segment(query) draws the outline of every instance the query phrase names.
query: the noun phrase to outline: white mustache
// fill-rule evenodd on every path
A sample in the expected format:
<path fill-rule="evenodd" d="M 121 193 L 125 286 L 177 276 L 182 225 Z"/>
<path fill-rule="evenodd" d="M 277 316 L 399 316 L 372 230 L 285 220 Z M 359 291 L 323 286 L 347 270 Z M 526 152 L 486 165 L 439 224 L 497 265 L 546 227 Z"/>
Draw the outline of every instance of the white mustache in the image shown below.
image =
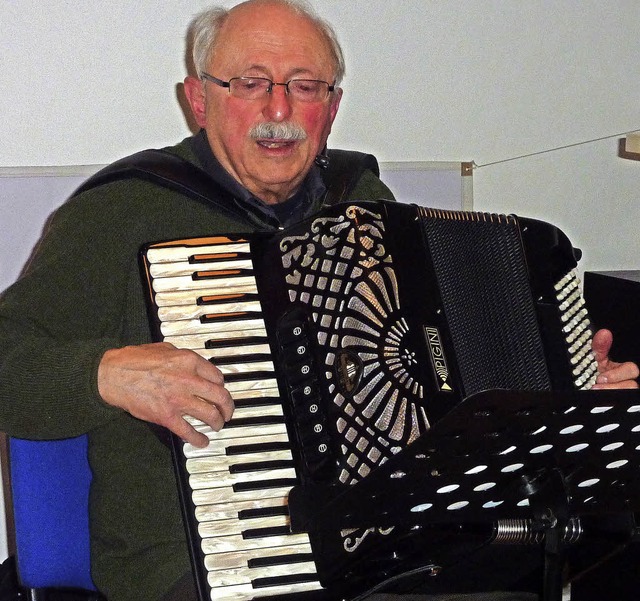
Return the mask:
<path fill-rule="evenodd" d="M 249 136 L 253 139 L 266 139 L 271 140 L 275 139 L 284 141 L 305 140 L 307 137 L 306 131 L 300 126 L 291 122 L 265 122 L 253 126 L 249 132 Z"/>

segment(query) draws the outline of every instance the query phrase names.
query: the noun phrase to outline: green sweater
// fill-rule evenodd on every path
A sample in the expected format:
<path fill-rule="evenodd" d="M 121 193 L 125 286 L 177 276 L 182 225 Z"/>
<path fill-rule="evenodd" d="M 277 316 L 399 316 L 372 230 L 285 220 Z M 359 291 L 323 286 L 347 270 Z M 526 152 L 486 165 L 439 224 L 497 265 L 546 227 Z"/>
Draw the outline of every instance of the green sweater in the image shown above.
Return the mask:
<path fill-rule="evenodd" d="M 151 341 L 137 254 L 143 243 L 177 238 L 230 233 L 248 233 L 257 224 L 223 215 L 202 203 L 144 181 L 131 179 L 107 184 L 74 197 L 56 212 L 24 276 L 0 297 L 0 429 L 12 436 L 36 439 L 57 439 L 88 433 L 89 459 L 93 474 L 90 503 L 93 582 L 112 601 L 156 601 L 190 568 L 170 452 L 145 423 L 103 402 L 97 391 L 97 367 L 106 349 Z M 372 172 L 366 170 L 350 196 L 350 200 L 392 198 L 391 193 Z M 197 164 L 186 140 L 169 150 Z"/>

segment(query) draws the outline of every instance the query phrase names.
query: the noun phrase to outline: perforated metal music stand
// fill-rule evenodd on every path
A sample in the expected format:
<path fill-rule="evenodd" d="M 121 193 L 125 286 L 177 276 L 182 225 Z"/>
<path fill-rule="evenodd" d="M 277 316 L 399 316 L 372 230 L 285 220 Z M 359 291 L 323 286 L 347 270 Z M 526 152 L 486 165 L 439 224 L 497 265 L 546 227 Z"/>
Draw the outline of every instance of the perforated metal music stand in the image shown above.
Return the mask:
<path fill-rule="evenodd" d="M 479 523 L 514 518 L 528 518 L 545 533 L 545 564 L 544 601 L 556 601 L 562 598 L 562 567 L 565 559 L 564 532 L 569 519 L 583 515 L 596 516 L 633 512 L 640 509 L 640 394 L 636 391 L 527 392 L 494 390 L 480 393 L 465 399 L 425 434 L 357 484 L 350 487 L 298 486 L 291 491 L 289 502 L 293 529 L 312 531 L 334 528 L 444 523 L 449 524 Z"/>

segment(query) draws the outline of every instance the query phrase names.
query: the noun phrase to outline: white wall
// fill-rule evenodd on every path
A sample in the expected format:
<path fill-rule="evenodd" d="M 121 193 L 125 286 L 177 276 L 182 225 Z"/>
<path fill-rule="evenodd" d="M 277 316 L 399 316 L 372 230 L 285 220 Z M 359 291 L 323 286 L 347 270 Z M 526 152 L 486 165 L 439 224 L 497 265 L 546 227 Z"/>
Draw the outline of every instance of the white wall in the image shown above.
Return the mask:
<path fill-rule="evenodd" d="M 637 71 L 640 52 L 640 2 L 634 0 L 351 0 L 316 0 L 311 3 L 334 24 L 345 47 L 348 64 L 345 94 L 331 140 L 332 146 L 373 151 L 381 161 L 474 161 L 479 165 L 640 128 L 640 78 Z M 0 116 L 0 169 L 33 166 L 103 164 L 144 147 L 171 144 L 189 133 L 175 92 L 184 75 L 184 34 L 189 18 L 210 2 L 142 0 L 79 4 L 70 0 L 3 0 L 0 4 Z M 474 175 L 474 209 L 486 211 L 509 212 L 542 218 L 560 225 L 585 253 L 582 269 L 638 269 L 640 244 L 638 235 L 640 163 L 617 158 L 617 138 L 513 161 L 477 168 Z"/>

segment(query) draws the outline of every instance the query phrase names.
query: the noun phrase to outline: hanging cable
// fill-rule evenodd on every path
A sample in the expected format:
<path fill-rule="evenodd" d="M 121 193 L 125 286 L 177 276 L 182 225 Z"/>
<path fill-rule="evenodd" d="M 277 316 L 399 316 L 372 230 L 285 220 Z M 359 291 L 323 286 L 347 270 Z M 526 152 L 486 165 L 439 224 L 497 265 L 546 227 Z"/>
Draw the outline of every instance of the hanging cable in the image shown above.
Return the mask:
<path fill-rule="evenodd" d="M 600 141 L 619 137 L 640 132 L 640 128 L 634 130 L 628 131 L 593 139 L 561 146 L 526 154 L 508 158 L 483 164 L 472 163 L 473 170 L 503 163 L 540 155 L 577 146 L 589 144 Z"/>

